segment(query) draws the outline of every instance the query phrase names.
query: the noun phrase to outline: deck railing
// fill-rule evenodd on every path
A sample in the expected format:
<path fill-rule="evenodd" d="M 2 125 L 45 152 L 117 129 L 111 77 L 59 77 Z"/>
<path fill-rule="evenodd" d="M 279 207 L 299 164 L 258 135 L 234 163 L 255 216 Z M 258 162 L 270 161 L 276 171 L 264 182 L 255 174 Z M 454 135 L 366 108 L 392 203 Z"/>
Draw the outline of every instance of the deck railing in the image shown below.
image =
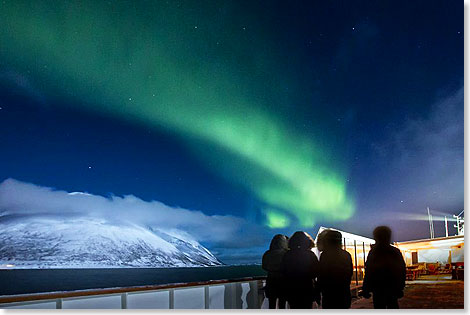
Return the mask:
<path fill-rule="evenodd" d="M 0 308 L 49 309 L 259 309 L 264 298 L 262 288 L 265 282 L 265 277 L 251 277 L 232 280 L 216 280 L 178 284 L 156 285 L 83 290 L 63 292 L 55 292 L 0 296 Z"/>

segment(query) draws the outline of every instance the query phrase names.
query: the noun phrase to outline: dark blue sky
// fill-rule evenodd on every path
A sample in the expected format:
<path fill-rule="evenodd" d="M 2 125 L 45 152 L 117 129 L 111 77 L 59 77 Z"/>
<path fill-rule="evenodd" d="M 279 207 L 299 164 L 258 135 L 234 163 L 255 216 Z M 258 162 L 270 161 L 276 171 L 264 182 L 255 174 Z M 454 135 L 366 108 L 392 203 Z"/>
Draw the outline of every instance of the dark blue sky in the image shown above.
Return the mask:
<path fill-rule="evenodd" d="M 210 85 L 223 77 L 239 98 L 259 101 L 260 108 L 283 120 L 295 134 L 302 134 L 330 152 L 332 163 L 342 170 L 348 195 L 352 196 L 355 206 L 354 216 L 347 220 L 316 220 L 316 226 L 306 230 L 312 233 L 321 225 L 332 226 L 369 237 L 375 224 L 388 223 L 395 229 L 397 240 L 428 237 L 428 227 L 425 221 L 402 220 L 404 213 L 424 214 L 428 205 L 438 213 L 457 214 L 464 206 L 463 157 L 463 5 L 456 1 L 305 1 L 171 2 L 162 5 L 140 0 L 132 4 L 117 2 L 98 14 L 92 2 L 77 6 L 62 4 L 58 10 L 46 2 L 34 5 L 35 13 L 18 22 L 8 19 L 0 33 L 0 181 L 9 178 L 67 191 L 84 191 L 99 195 L 134 195 L 144 200 L 157 200 L 169 205 L 214 214 L 239 216 L 262 229 L 267 238 L 279 231 L 290 233 L 301 227 L 296 222 L 283 229 L 271 229 L 263 225 L 263 200 L 246 184 L 230 180 L 213 161 L 203 163 L 190 143 L 208 152 L 213 148 L 175 129 L 167 128 L 163 119 L 155 124 L 132 118 L 133 112 L 112 114 L 107 109 L 122 106 L 107 95 L 109 74 L 104 67 L 100 81 L 86 81 L 100 71 L 92 52 L 102 36 L 114 44 L 113 37 L 130 36 L 138 43 L 145 39 L 141 33 L 155 34 L 162 52 L 181 62 L 169 72 L 182 80 L 197 82 L 206 93 L 219 88 Z M 82 42 L 82 61 L 91 65 L 82 71 L 70 71 L 76 61 L 59 42 L 50 47 L 46 35 L 72 37 L 71 22 L 61 29 L 61 8 L 102 22 L 108 16 L 118 17 L 118 31 L 102 29 L 97 34 L 98 41 Z M 131 45 L 122 48 L 116 39 L 116 47 L 99 62 L 106 64 L 106 58 L 120 58 L 130 65 L 135 61 Z M 147 83 L 132 75 L 132 81 L 119 81 L 125 89 L 127 85 L 147 90 Z M 22 38 L 21 31 L 35 25 L 44 31 L 35 38 Z M 3 11 L 12 16 L 24 14 L 8 0 Z M 171 91 L 173 87 L 170 80 L 159 85 L 160 89 Z M 188 99 L 203 98 L 203 94 L 188 91 Z M 123 29 L 130 24 L 140 31 L 134 35 Z M 436 223 L 436 234 L 443 234 L 443 224 Z M 78 25 L 83 29 L 100 27 L 96 25 Z M 122 71 L 114 69 L 112 75 L 120 76 Z M 220 163 L 230 164 L 230 155 Z M 84 12 L 74 12 L 79 6 Z"/>

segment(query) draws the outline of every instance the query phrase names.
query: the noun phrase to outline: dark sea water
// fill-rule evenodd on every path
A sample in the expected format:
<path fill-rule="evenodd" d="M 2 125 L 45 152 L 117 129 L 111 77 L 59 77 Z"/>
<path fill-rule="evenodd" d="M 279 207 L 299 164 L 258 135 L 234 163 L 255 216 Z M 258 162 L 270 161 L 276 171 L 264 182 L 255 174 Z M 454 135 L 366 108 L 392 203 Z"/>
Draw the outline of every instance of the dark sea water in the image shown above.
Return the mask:
<path fill-rule="evenodd" d="M 7 295 L 46 292 L 61 291 L 67 291 L 88 289 L 165 284 L 227 279 L 233 279 L 256 276 L 262 276 L 266 275 L 265 271 L 258 265 L 246 265 L 242 266 L 229 266 L 207 267 L 185 268 L 126 268 L 104 269 L 12 269 L 0 270 L 0 295 Z"/>

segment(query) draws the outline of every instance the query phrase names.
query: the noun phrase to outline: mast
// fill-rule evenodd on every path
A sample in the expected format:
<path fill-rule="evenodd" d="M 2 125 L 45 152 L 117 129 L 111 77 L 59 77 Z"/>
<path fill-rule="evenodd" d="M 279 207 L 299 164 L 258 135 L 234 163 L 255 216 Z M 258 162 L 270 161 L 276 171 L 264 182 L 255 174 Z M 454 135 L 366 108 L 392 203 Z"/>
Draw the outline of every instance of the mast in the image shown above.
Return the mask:
<path fill-rule="evenodd" d="M 446 237 L 448 237 L 448 223 L 447 218 L 448 217 L 444 216 L 445 222 L 445 227 Z"/>
<path fill-rule="evenodd" d="M 430 210 L 428 206 L 427 209 L 429 222 L 430 234 L 430 238 L 433 239 L 434 237 L 434 230 L 433 226 L 432 215 L 430 214 Z"/>

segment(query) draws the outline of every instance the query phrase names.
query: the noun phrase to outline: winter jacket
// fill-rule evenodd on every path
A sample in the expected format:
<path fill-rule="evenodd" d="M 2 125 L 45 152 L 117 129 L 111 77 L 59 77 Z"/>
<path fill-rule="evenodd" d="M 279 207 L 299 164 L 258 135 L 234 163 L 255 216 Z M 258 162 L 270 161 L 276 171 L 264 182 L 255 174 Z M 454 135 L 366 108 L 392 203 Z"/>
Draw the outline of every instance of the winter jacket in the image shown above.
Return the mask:
<path fill-rule="evenodd" d="M 333 248 L 322 251 L 319 264 L 320 268 L 318 279 L 318 285 L 322 294 L 322 302 L 323 308 L 349 308 L 351 303 L 350 285 L 353 272 L 353 266 L 351 256 L 348 252 L 340 248 Z"/>
<path fill-rule="evenodd" d="M 365 267 L 365 275 L 363 285 L 363 292 L 372 292 L 376 295 L 385 295 L 396 298 L 400 297 L 405 286 L 406 272 L 406 266 L 402 255 L 399 249 L 388 244 L 375 244 L 372 248 L 368 255 Z"/>
<path fill-rule="evenodd" d="M 319 268 L 319 263 L 317 257 L 311 250 L 291 249 L 284 256 L 281 268 L 286 279 L 286 283 L 287 297 L 288 301 L 295 299 L 307 299 L 313 301 L 316 294 L 314 282 L 318 274 Z"/>
<path fill-rule="evenodd" d="M 282 235 L 276 235 L 271 242 L 270 249 L 264 253 L 262 260 L 262 268 L 268 272 L 268 278 L 277 279 L 281 278 L 281 262 L 284 255 L 288 250 L 288 242 L 286 237 Z"/>
<path fill-rule="evenodd" d="M 318 276 L 319 266 L 319 262 L 316 256 L 311 249 L 313 246 L 313 241 L 309 235 L 304 232 L 298 231 L 290 238 L 289 243 L 290 250 L 285 254 L 281 264 L 281 270 L 285 279 L 287 295 L 287 299 L 291 305 L 300 301 L 304 302 L 306 301 L 311 303 L 316 297 L 318 293 L 315 286 L 316 277 Z"/>
<path fill-rule="evenodd" d="M 281 263 L 284 255 L 288 250 L 288 243 L 287 238 L 283 235 L 279 235 L 281 234 L 275 236 L 271 242 L 270 249 L 264 253 L 262 260 L 262 268 L 268 272 L 267 276 L 266 289 L 266 296 L 269 298 L 276 298 L 285 296 L 284 290 L 284 286 L 283 277 L 281 271 Z"/>

